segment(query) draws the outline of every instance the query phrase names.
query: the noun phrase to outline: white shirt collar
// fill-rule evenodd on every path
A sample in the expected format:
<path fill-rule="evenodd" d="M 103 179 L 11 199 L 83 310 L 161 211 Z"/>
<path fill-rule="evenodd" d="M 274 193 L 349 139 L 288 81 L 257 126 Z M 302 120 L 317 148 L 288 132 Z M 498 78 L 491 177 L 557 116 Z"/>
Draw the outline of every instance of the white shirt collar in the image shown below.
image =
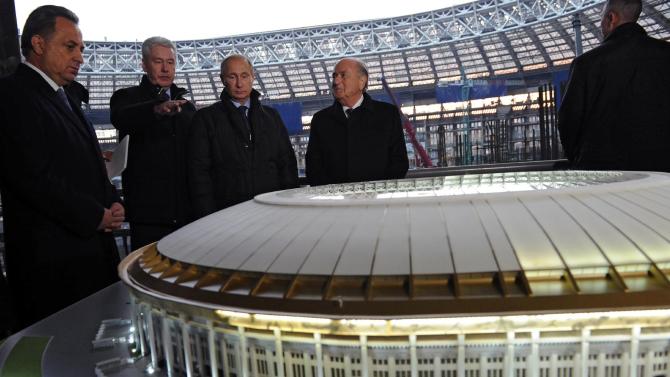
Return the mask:
<path fill-rule="evenodd" d="M 346 115 L 346 111 L 350 108 L 353 110 L 354 110 L 359 107 L 360 107 L 364 99 L 364 95 L 361 95 L 361 96 L 357 102 L 351 107 L 345 106 L 343 106 L 343 110 L 345 113 Z"/>
<path fill-rule="evenodd" d="M 23 63 L 35 71 L 52 87 L 54 91 L 57 91 L 61 87 L 56 84 L 48 75 L 38 68 L 30 63 L 26 61 Z"/>
<path fill-rule="evenodd" d="M 240 103 L 236 101 L 231 99 L 231 101 L 236 108 L 237 108 L 243 105 L 247 107 L 248 110 L 250 107 L 250 98 L 243 103 Z"/>

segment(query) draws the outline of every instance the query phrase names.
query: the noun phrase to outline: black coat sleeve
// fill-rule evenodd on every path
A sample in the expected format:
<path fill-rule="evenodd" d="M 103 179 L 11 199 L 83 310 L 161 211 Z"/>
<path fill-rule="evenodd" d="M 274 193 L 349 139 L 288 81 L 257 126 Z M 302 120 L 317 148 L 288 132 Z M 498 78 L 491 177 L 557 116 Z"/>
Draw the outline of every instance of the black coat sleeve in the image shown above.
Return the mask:
<path fill-rule="evenodd" d="M 157 100 L 146 100 L 140 101 L 127 89 L 122 89 L 115 92 L 110 99 L 110 114 L 112 125 L 124 135 L 131 134 L 139 128 L 156 120 L 156 116 L 153 110 L 154 106 L 160 102 Z"/>
<path fill-rule="evenodd" d="M 208 215 L 216 210 L 216 205 L 214 191 L 214 186 L 211 174 L 212 166 L 212 153 L 210 139 L 213 135 L 209 135 L 208 129 L 208 125 L 211 121 L 206 113 L 207 109 L 203 109 L 195 114 L 191 123 L 188 136 L 187 153 L 187 167 L 189 194 L 193 207 L 194 215 L 196 219 Z"/>
<path fill-rule="evenodd" d="M 305 172 L 308 183 L 312 186 L 321 185 L 328 181 L 328 177 L 325 174 L 323 154 L 322 143 L 319 132 L 320 124 L 318 116 L 315 116 L 312 120 L 306 154 L 306 168 Z"/>
<path fill-rule="evenodd" d="M 278 150 L 278 154 L 277 158 L 278 164 L 278 179 L 281 189 L 286 189 L 298 187 L 298 179 L 297 164 L 294 151 L 289 138 L 287 130 L 277 110 L 271 109 L 275 123 L 278 127 L 279 131 Z"/>
<path fill-rule="evenodd" d="M 586 82 L 586 77 L 579 59 L 575 59 L 571 66 L 568 82 L 558 113 L 558 127 L 561 141 L 566 157 L 569 161 L 574 162 L 578 151 L 580 136 L 583 129 L 583 116 L 586 110 L 586 101 L 587 97 Z"/>
<path fill-rule="evenodd" d="M 388 163 L 385 176 L 391 179 L 397 179 L 404 178 L 409 167 L 404 134 L 400 116 L 400 115 L 394 106 L 394 111 L 395 115 L 392 117 L 393 121 L 390 135 L 388 155 Z"/>
<path fill-rule="evenodd" d="M 53 126 L 56 120 L 39 106 L 39 100 L 29 95 L 24 96 L 10 94 L 0 96 L 2 103 L 0 107 L 0 179 L 9 190 L 32 209 L 66 228 L 73 233 L 81 237 L 89 237 L 94 235 L 103 217 L 105 207 L 93 196 L 83 192 L 62 177 L 59 173 L 53 157 L 47 152 L 53 149 L 48 146 L 54 141 L 48 139 L 45 127 Z M 108 186 L 105 197 L 110 200 L 118 199 Z M 59 148 L 67 148 L 72 146 L 63 145 Z"/>

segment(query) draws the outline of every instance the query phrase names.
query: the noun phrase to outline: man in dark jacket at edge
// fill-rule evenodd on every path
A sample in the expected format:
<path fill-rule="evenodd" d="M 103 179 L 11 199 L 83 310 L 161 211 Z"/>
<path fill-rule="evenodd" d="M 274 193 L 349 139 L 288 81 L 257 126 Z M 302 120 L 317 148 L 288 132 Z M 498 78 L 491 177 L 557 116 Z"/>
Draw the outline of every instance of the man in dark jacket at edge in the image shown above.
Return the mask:
<path fill-rule="evenodd" d="M 222 62 L 220 76 L 224 86 L 220 101 L 197 112 L 193 119 L 189 135 L 188 161 L 189 183 L 191 197 L 196 217 L 201 217 L 216 211 L 253 198 L 256 194 L 297 187 L 298 181 L 296 159 L 285 127 L 277 111 L 260 103 L 258 92 L 252 88 L 254 79 L 253 66 L 247 58 L 241 55 L 231 55 Z"/>
<path fill-rule="evenodd" d="M 58 6 L 46 5 L 37 8 L 28 16 L 21 37 L 21 50 L 26 59 L 12 76 L 0 80 L 0 189 L 2 196 L 5 235 L 7 280 L 14 303 L 17 331 L 88 296 L 118 280 L 116 268 L 119 257 L 112 234 L 124 220 L 124 207 L 108 178 L 94 129 L 75 102 L 62 88 L 73 82 L 83 62 L 84 44 L 77 17 L 71 10 Z"/>
<path fill-rule="evenodd" d="M 636 23 L 642 8 L 641 0 L 610 0 L 605 3 L 602 13 L 601 26 L 604 40 L 600 46 L 576 58 L 572 63 L 569 81 L 559 112 L 558 126 L 565 154 L 573 167 L 585 169 L 609 169 L 670 171 L 670 159 L 668 155 L 668 142 L 670 138 L 670 43 L 649 37 L 641 26 Z"/>
<path fill-rule="evenodd" d="M 142 77 L 140 85 L 115 91 L 110 101 L 111 121 L 122 137 L 130 135 L 127 167 L 122 176 L 123 190 L 129 220 L 132 248 L 138 248 L 158 240 L 189 222 L 192 218 L 186 175 L 186 146 L 190 122 L 195 111 L 194 105 L 185 99 L 186 90 L 174 84 L 176 65 L 176 46 L 169 40 L 162 37 L 152 37 L 144 41 L 142 48 L 142 65 L 146 74 Z"/>
<path fill-rule="evenodd" d="M 336 64 L 332 76 L 334 104 L 316 113 L 312 120 L 309 140 L 306 157 L 306 175 L 310 186 L 337 183 L 403 178 L 408 170 L 408 159 L 400 116 L 397 108 L 390 104 L 373 100 L 366 92 L 368 81 L 368 71 L 362 60 L 351 58 L 343 58 Z"/>

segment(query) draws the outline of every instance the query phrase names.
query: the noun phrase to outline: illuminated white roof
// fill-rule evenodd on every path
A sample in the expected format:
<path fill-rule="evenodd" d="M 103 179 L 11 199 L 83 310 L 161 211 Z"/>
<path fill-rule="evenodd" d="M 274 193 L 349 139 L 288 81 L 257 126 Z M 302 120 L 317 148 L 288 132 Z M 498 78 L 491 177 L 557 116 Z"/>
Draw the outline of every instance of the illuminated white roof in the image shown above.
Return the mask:
<path fill-rule="evenodd" d="M 260 195 L 253 200 L 221 211 L 195 222 L 164 238 L 158 244 L 159 253 L 169 258 L 189 264 L 220 269 L 273 274 L 355 276 L 383 276 L 493 273 L 523 270 L 529 276 L 550 276 L 569 271 L 575 276 L 606 274 L 611 267 L 626 271 L 646 271 L 651 263 L 661 267 L 670 265 L 670 175 L 662 173 L 565 171 L 545 172 L 507 173 L 383 181 L 304 188 Z"/>

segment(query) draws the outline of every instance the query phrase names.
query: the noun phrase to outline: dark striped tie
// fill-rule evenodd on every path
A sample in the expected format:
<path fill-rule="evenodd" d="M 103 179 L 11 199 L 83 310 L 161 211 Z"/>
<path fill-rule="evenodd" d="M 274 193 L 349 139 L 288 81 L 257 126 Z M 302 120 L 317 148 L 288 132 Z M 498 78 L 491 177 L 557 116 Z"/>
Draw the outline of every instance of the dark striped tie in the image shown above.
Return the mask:
<path fill-rule="evenodd" d="M 73 110 L 65 93 L 63 89 L 64 88 L 58 88 L 56 92 L 59 98 L 65 105 L 70 111 L 74 111 Z"/>

